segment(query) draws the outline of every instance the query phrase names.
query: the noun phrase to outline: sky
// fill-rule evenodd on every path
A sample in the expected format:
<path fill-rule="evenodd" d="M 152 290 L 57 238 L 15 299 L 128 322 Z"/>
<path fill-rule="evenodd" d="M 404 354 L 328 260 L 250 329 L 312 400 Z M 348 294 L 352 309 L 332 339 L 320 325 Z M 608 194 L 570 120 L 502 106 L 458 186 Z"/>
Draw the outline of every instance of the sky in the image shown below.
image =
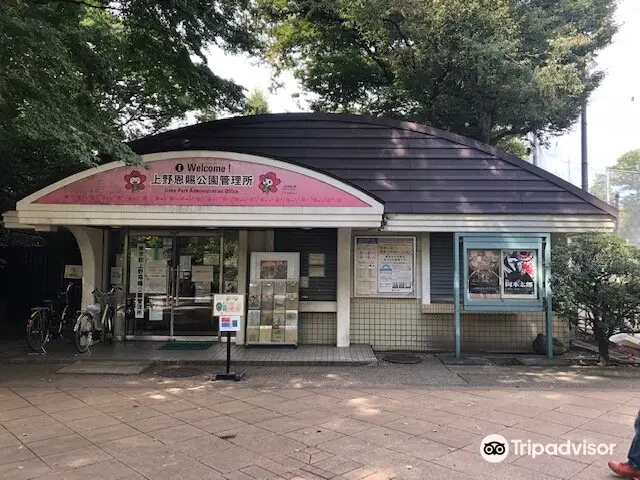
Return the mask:
<path fill-rule="evenodd" d="M 587 148 L 590 176 L 591 180 L 595 174 L 604 172 L 607 166 L 614 165 L 618 157 L 630 150 L 640 148 L 640 63 L 638 59 L 638 50 L 640 46 L 640 0 L 622 0 L 619 5 L 616 16 L 620 28 L 612 44 L 601 52 L 598 58 L 598 66 L 607 73 L 604 81 L 591 97 L 587 108 Z M 541 156 L 539 166 L 577 185 L 581 185 L 581 139 L 579 123 L 569 132 L 551 142 L 551 146 Z"/>
<path fill-rule="evenodd" d="M 603 173 L 607 166 L 613 165 L 618 157 L 629 150 L 640 148 L 640 62 L 637 57 L 640 46 L 640 0 L 620 0 L 616 16 L 620 28 L 611 45 L 602 51 L 598 57 L 598 67 L 606 72 L 605 79 L 589 100 L 587 114 L 588 156 L 590 180 L 598 173 Z M 269 66 L 245 55 L 230 56 L 215 48 L 208 52 L 209 63 L 215 72 L 245 87 L 249 91 L 259 89 L 265 93 L 271 113 L 309 111 L 303 90 L 289 71 L 278 78 L 283 87 L 275 91 L 270 91 L 274 72 Z M 539 166 L 579 186 L 581 182 L 581 138 L 578 118 L 577 124 L 569 132 L 554 138 L 540 156 Z M 224 69 L 215 66 L 218 65 L 225 65 Z"/>

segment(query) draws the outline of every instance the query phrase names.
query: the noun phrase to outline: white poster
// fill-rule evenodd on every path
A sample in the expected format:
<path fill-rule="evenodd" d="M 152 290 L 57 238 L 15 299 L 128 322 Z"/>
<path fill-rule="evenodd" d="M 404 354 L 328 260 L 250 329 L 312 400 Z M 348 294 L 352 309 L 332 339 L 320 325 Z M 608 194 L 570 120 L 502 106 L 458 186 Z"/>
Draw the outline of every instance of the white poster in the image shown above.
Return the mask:
<path fill-rule="evenodd" d="M 195 265 L 191 267 L 191 281 L 197 283 L 209 282 L 213 282 L 213 265 L 203 265 L 195 266 Z"/>
<path fill-rule="evenodd" d="M 135 251 L 135 256 L 132 254 L 132 268 L 134 268 L 134 257 L 135 259 L 135 276 L 132 275 L 132 286 L 135 292 L 135 303 L 134 307 L 135 311 L 135 319 L 144 318 L 144 311 L 145 303 L 144 299 L 145 261 L 145 244 L 138 244 Z"/>
<path fill-rule="evenodd" d="M 325 275 L 325 269 L 323 265 L 310 265 L 309 268 L 309 277 L 324 277 Z"/>
<path fill-rule="evenodd" d="M 167 262 L 164 260 L 147 260 L 145 268 L 145 273 L 147 277 L 167 277 Z"/>
<path fill-rule="evenodd" d="M 167 290 L 167 264 L 166 260 L 147 260 L 145 266 L 145 293 L 162 294 L 166 294 Z"/>
<path fill-rule="evenodd" d="M 179 259 L 179 263 L 180 277 L 182 279 L 189 279 L 191 272 L 191 255 L 181 255 Z"/>
<path fill-rule="evenodd" d="M 355 290 L 356 296 L 362 295 L 364 296 L 375 295 L 377 292 L 377 255 L 378 251 L 376 238 L 357 238 L 355 252 Z"/>
<path fill-rule="evenodd" d="M 122 267 L 120 266 L 112 266 L 110 272 L 110 284 L 113 285 L 121 285 L 123 280 L 123 276 Z"/>
<path fill-rule="evenodd" d="M 414 273 L 415 238 L 411 237 L 356 237 L 354 261 L 354 283 L 356 296 L 415 296 Z"/>
<path fill-rule="evenodd" d="M 388 239 L 380 238 L 378 245 L 378 293 L 413 293 L 413 243 L 410 239 L 401 241 L 392 238 Z"/>
<path fill-rule="evenodd" d="M 308 257 L 308 261 L 309 265 L 325 265 L 325 254 L 323 253 L 309 253 Z"/>

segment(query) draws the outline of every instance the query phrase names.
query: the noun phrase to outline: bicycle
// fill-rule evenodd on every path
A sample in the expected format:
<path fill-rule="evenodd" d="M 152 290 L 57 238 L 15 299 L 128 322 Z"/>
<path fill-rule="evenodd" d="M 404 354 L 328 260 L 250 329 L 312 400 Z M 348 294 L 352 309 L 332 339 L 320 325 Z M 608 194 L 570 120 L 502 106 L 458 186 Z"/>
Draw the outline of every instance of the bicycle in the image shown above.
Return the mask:
<path fill-rule="evenodd" d="M 85 353 L 93 343 L 95 341 L 108 338 L 110 343 L 113 343 L 115 339 L 114 332 L 114 325 L 116 309 L 114 305 L 115 301 L 115 292 L 122 289 L 114 286 L 108 292 L 104 292 L 97 288 L 92 292 L 97 303 L 89 305 L 82 311 L 78 317 L 74 327 L 76 348 L 79 353 Z M 100 320 L 101 328 L 96 325 L 96 319 L 101 312 Z"/>
<path fill-rule="evenodd" d="M 26 331 L 27 343 L 29 347 L 33 352 L 46 354 L 44 347 L 50 340 L 60 337 L 64 339 L 63 330 L 67 324 L 67 320 L 70 300 L 69 299 L 73 283 L 69 282 L 66 288 L 63 292 L 58 293 L 58 297 L 62 302 L 62 310 L 61 314 L 54 304 L 54 300 L 46 300 L 43 302 L 44 306 L 31 309 L 31 313 L 27 321 Z"/>

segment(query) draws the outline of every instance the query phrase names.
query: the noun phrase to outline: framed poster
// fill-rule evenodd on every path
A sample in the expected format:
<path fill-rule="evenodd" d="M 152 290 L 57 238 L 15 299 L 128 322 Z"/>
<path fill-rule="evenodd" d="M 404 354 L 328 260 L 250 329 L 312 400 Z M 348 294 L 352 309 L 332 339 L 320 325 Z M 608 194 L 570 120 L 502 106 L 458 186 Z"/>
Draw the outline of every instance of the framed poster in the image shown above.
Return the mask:
<path fill-rule="evenodd" d="M 250 275 L 250 280 L 278 280 L 295 279 L 299 278 L 300 272 L 300 254 L 296 252 L 251 252 Z"/>
<path fill-rule="evenodd" d="M 83 275 L 83 269 L 82 265 L 65 265 L 64 272 L 64 279 L 82 279 Z"/>
<path fill-rule="evenodd" d="M 274 279 L 285 280 L 287 279 L 288 261 L 286 260 L 260 260 L 260 279 Z"/>
<path fill-rule="evenodd" d="M 379 236 L 381 237 L 356 237 L 354 252 L 354 296 L 397 297 L 416 297 L 415 274 L 416 242 L 414 237 Z"/>
<path fill-rule="evenodd" d="M 501 251 L 498 249 L 469 249 L 467 257 L 467 266 L 468 270 L 467 285 L 467 293 L 469 298 L 476 299 L 499 299 L 501 294 L 501 271 L 500 267 L 501 257 Z"/>
<path fill-rule="evenodd" d="M 478 234 L 458 234 L 457 240 L 461 253 L 460 275 L 463 274 L 460 296 L 466 310 L 473 311 L 539 311 L 544 308 L 545 294 L 548 290 L 545 282 L 549 273 L 543 262 L 543 253 L 548 246 L 549 239 L 545 234 L 497 235 L 476 233 Z"/>
<path fill-rule="evenodd" d="M 502 266 L 502 297 L 507 298 L 534 299 L 538 297 L 537 250 L 501 250 Z"/>

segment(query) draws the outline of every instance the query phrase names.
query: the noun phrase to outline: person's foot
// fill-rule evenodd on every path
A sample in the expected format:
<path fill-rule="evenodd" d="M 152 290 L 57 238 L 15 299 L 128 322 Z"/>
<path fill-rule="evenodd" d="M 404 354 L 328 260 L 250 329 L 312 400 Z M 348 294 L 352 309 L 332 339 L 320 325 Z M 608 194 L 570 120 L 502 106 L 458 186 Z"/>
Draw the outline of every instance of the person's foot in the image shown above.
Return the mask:
<path fill-rule="evenodd" d="M 631 478 L 640 478 L 640 470 L 637 470 L 631 467 L 628 462 L 621 462 L 609 461 L 608 464 L 609 468 L 618 475 Z"/>

